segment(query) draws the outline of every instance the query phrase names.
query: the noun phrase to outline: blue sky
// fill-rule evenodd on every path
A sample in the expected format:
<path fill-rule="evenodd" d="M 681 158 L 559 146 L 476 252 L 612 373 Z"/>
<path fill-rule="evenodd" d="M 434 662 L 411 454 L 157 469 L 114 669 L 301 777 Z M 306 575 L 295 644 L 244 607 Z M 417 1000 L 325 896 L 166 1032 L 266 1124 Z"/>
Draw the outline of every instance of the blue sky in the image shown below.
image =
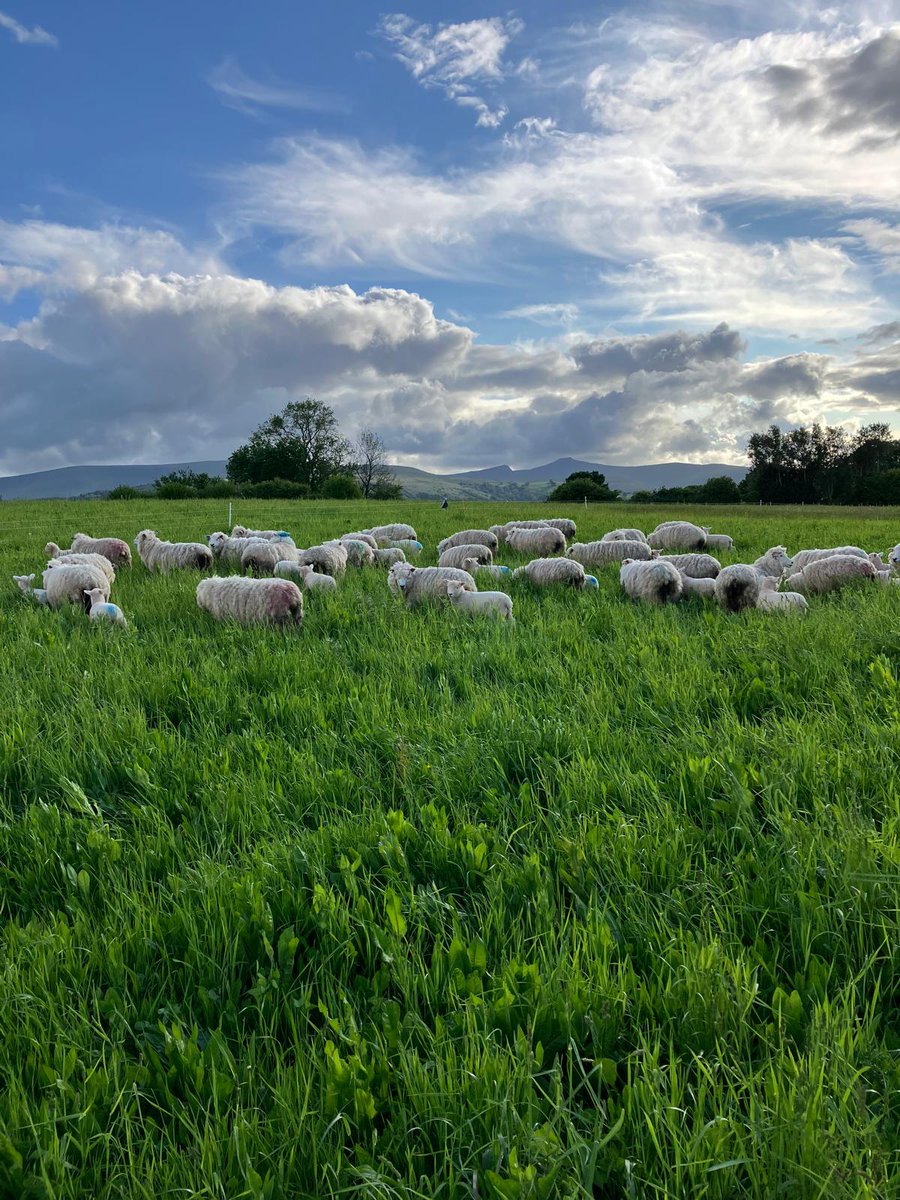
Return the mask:
<path fill-rule="evenodd" d="M 122 4 L 0 0 L 0 418 L 0 474 L 91 462 L 156 461 L 223 456 L 287 399 L 313 394 L 333 405 L 349 434 L 366 424 L 382 433 L 394 458 L 430 469 L 533 464 L 566 454 L 606 461 L 740 461 L 749 433 L 770 423 L 900 421 L 900 141 L 900 4 L 726 3 L 452 5 Z"/>

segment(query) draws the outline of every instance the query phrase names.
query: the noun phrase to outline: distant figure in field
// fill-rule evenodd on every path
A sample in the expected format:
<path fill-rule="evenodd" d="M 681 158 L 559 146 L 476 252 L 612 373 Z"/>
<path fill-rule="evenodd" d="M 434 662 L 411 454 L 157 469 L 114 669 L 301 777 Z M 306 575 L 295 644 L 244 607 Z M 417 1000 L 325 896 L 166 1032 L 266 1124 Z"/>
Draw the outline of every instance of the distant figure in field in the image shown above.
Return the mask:
<path fill-rule="evenodd" d="M 443 511 L 449 508 L 449 501 L 446 496 L 442 498 L 440 507 Z"/>

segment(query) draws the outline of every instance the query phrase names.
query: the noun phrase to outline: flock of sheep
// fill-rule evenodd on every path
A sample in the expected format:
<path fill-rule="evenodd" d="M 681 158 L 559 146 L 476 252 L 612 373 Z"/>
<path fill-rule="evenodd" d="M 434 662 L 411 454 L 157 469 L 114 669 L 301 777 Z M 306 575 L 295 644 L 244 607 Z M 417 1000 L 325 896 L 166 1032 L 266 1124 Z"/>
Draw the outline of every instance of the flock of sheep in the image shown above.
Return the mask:
<path fill-rule="evenodd" d="M 240 568 L 241 575 L 213 575 L 199 581 L 196 596 L 198 606 L 216 619 L 252 623 L 299 624 L 303 617 L 303 591 L 333 590 L 347 568 L 386 567 L 388 588 L 412 607 L 426 600 L 443 600 L 468 615 L 487 614 L 512 621 L 513 600 L 506 592 L 479 589 L 475 576 L 485 579 L 521 578 L 538 587 L 561 584 L 578 589 L 599 586 L 597 577 L 584 570 L 618 564 L 622 590 L 633 599 L 660 605 L 694 595 L 713 600 L 729 613 L 752 607 L 770 611 L 806 610 L 807 596 L 831 591 L 861 579 L 890 584 L 892 568 L 900 566 L 900 544 L 890 551 L 888 561 L 857 546 L 802 550 L 790 558 L 783 546 L 773 547 L 754 562 L 723 567 L 710 551 L 732 549 L 734 539 L 684 521 L 666 521 L 648 535 L 637 529 L 614 529 L 595 542 L 576 543 L 576 523 L 563 517 L 462 530 L 439 542 L 436 567 L 416 567 L 406 557 L 419 555 L 423 547 L 411 525 L 397 523 L 349 533 L 307 549 L 299 549 L 286 531 L 233 528 L 231 534 L 211 533 L 205 543 L 163 541 L 151 530 L 142 530 L 133 541 L 143 565 L 152 572 L 179 569 L 210 571 L 217 565 Z M 132 565 L 131 547 L 118 538 L 92 538 L 79 532 L 65 551 L 51 541 L 44 549 L 48 559 L 40 588 L 34 588 L 35 574 L 12 577 L 17 586 L 36 602 L 57 609 L 69 604 L 81 605 L 93 620 L 125 626 L 125 615 L 110 599 L 116 569 Z M 493 561 L 501 545 L 535 558 L 514 570 Z"/>

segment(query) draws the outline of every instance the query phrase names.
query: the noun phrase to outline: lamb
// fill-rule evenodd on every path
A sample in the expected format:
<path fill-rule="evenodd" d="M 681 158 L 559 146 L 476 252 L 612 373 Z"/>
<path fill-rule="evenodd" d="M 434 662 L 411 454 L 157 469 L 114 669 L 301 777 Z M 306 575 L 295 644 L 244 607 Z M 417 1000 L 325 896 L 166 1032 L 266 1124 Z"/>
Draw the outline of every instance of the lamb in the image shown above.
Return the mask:
<path fill-rule="evenodd" d="M 303 551 L 298 552 L 298 562 L 312 566 L 321 573 L 336 577 L 343 574 L 346 569 L 348 558 L 346 546 L 339 544 L 315 546 Z"/>
<path fill-rule="evenodd" d="M 680 571 L 682 583 L 682 598 L 697 596 L 707 599 L 715 599 L 715 578 L 705 577 L 694 578 Z"/>
<path fill-rule="evenodd" d="M 682 551 L 702 550 L 706 544 L 707 535 L 703 529 L 689 522 L 680 521 L 665 524 L 657 528 L 646 540 L 652 548 L 661 550 Z"/>
<path fill-rule="evenodd" d="M 761 575 L 781 578 L 792 567 L 794 560 L 787 553 L 784 546 L 776 546 L 770 548 L 764 555 L 756 559 L 753 565 Z"/>
<path fill-rule="evenodd" d="M 127 623 L 122 609 L 118 606 L 105 600 L 101 589 L 95 588 L 84 591 L 90 602 L 88 615 L 92 621 L 104 621 L 127 628 Z"/>
<path fill-rule="evenodd" d="M 586 543 L 573 543 L 566 551 L 567 556 L 584 565 L 602 566 L 620 562 L 626 558 L 637 560 L 649 560 L 656 555 L 644 541 L 614 540 L 607 541 L 602 540 Z"/>
<path fill-rule="evenodd" d="M 375 559 L 375 565 L 380 566 L 391 566 L 397 562 L 406 562 L 406 557 L 404 551 L 398 547 L 390 548 L 379 548 L 374 551 Z"/>
<path fill-rule="evenodd" d="M 164 572 L 173 569 L 189 569 L 210 570 L 213 564 L 213 554 L 209 546 L 198 543 L 186 542 L 173 543 L 159 539 L 155 531 L 145 529 L 137 534 L 134 540 L 140 559 L 148 570 Z"/>
<path fill-rule="evenodd" d="M 483 614 L 494 616 L 514 622 L 512 611 L 513 603 L 511 597 L 505 593 L 496 591 L 474 592 L 468 591 L 460 581 L 449 580 L 446 585 L 446 592 L 449 602 L 454 608 L 472 616 Z"/>
<path fill-rule="evenodd" d="M 564 533 L 560 530 L 550 526 L 544 526 L 526 529 L 514 527 L 507 535 L 506 542 L 515 552 L 534 554 L 544 557 L 566 550 L 566 539 Z"/>
<path fill-rule="evenodd" d="M 788 576 L 786 581 L 789 587 L 804 594 L 820 594 L 839 589 L 849 583 L 860 578 L 873 579 L 879 574 L 869 559 L 847 554 L 848 555 L 831 555 L 826 558 L 809 563 L 800 571 Z"/>
<path fill-rule="evenodd" d="M 600 540 L 604 542 L 616 541 L 639 542 L 647 544 L 647 537 L 642 531 L 634 528 L 620 528 L 605 533 Z"/>
<path fill-rule="evenodd" d="M 568 542 L 572 540 L 576 537 L 577 528 L 576 524 L 573 520 L 566 518 L 548 518 L 545 523 L 549 526 L 562 530 Z"/>
<path fill-rule="evenodd" d="M 620 581 L 625 592 L 630 598 L 658 605 L 676 601 L 681 597 L 683 589 L 682 577 L 672 564 L 661 560 L 647 561 L 643 560 L 625 559 L 620 568 Z"/>
<path fill-rule="evenodd" d="M 798 573 L 804 570 L 810 563 L 821 561 L 829 557 L 840 555 L 848 555 L 865 559 L 869 557 L 866 551 L 859 547 L 851 546 L 845 546 L 829 549 L 821 549 L 803 550 L 794 555 L 792 564 L 793 572 Z"/>
<path fill-rule="evenodd" d="M 336 590 L 337 585 L 336 581 L 332 576 L 325 574 L 317 574 L 312 566 L 298 563 L 294 561 L 285 560 L 277 563 L 273 573 L 276 577 L 293 579 L 305 590 Z"/>
<path fill-rule="evenodd" d="M 57 554 L 49 559 L 47 567 L 53 567 L 61 565 L 71 565 L 81 563 L 93 566 L 100 570 L 112 584 L 115 580 L 115 571 L 109 559 L 102 555 L 91 553 L 72 553 L 59 551 L 58 547 L 53 548 L 57 550 Z M 44 547 L 46 552 L 49 547 Z"/>
<path fill-rule="evenodd" d="M 108 579 L 100 570 L 89 564 L 68 564 L 46 569 L 43 574 L 43 584 L 47 594 L 47 604 L 54 609 L 58 609 L 69 603 L 81 605 L 87 612 L 90 608 L 90 602 L 86 597 L 86 591 L 99 588 L 105 601 L 109 599 L 110 587 Z"/>
<path fill-rule="evenodd" d="M 692 554 L 659 555 L 662 560 L 671 562 L 681 574 L 697 579 L 706 578 L 716 578 L 721 570 L 721 563 L 709 554 L 701 553 Z"/>
<path fill-rule="evenodd" d="M 486 545 L 478 543 L 456 545 L 445 550 L 439 555 L 438 567 L 463 567 L 466 560 L 474 557 L 478 562 L 490 564 L 493 558 L 491 549 Z"/>
<path fill-rule="evenodd" d="M 132 562 L 131 549 L 125 541 L 115 538 L 104 538 L 94 539 L 83 533 L 76 533 L 73 537 L 70 548 L 70 552 L 81 553 L 94 553 L 101 554 L 109 560 L 114 567 L 130 566 Z"/>
<path fill-rule="evenodd" d="M 756 607 L 760 593 L 762 577 L 755 567 L 747 564 L 737 564 L 723 568 L 715 581 L 715 598 L 724 611 L 735 612 L 748 608 Z"/>
<path fill-rule="evenodd" d="M 766 576 L 761 579 L 761 590 L 757 602 L 757 608 L 766 611 L 779 611 L 784 612 L 808 610 L 808 603 L 804 595 L 797 592 L 778 592 L 778 580 L 771 576 Z"/>
<path fill-rule="evenodd" d="M 706 549 L 710 551 L 728 551 L 732 549 L 734 545 L 734 539 L 728 535 L 710 533 L 707 527 L 702 527 L 707 534 Z"/>
<path fill-rule="evenodd" d="M 881 572 L 886 570 L 891 571 L 891 562 L 884 562 L 881 552 L 872 552 L 868 554 L 869 561 L 875 566 L 877 571 Z"/>
<path fill-rule="evenodd" d="M 393 540 L 417 540 L 417 533 L 411 525 L 398 523 L 375 527 L 364 531 L 369 534 L 378 541 L 382 539 Z"/>
<path fill-rule="evenodd" d="M 397 563 L 392 566 L 388 576 L 388 587 L 394 595 L 402 594 L 409 606 L 413 607 L 426 600 L 442 600 L 446 598 L 447 582 L 457 581 L 463 584 L 466 590 L 477 592 L 477 585 L 469 573 L 461 569 L 450 567 L 441 567 L 419 568 L 407 563 Z"/>
<path fill-rule="evenodd" d="M 25 576 L 12 576 L 13 581 L 16 583 L 22 593 L 27 596 L 40 606 L 47 606 L 48 602 L 47 590 L 43 588 L 34 588 L 33 583 L 35 577 L 35 573 Z"/>
<path fill-rule="evenodd" d="M 510 567 L 498 564 L 484 564 L 473 558 L 467 558 L 462 565 L 462 569 L 466 571 L 474 577 L 479 573 L 484 574 L 496 579 L 499 579 L 506 575 L 510 574 Z"/>
<path fill-rule="evenodd" d="M 439 542 L 437 549 L 440 555 L 445 550 L 456 546 L 472 544 L 481 544 L 487 546 L 493 553 L 498 547 L 498 539 L 496 535 L 487 530 L 477 529 L 468 529 L 453 534 Z"/>
<path fill-rule="evenodd" d="M 282 530 L 252 530 L 240 525 L 235 525 L 232 530 L 231 537 L 236 538 L 248 538 L 268 540 L 273 540 L 285 538 L 290 538 L 290 534 L 286 531 Z"/>
<path fill-rule="evenodd" d="M 198 607 L 218 620 L 234 620 L 245 625 L 258 623 L 299 626 L 303 618 L 303 601 L 301 592 L 294 582 L 284 579 L 253 579 L 241 576 L 213 577 L 204 578 L 198 585 L 196 595 Z"/>
<path fill-rule="evenodd" d="M 571 559 L 570 558 L 541 558 L 533 560 L 527 564 L 514 570 L 512 574 L 513 579 L 525 579 L 535 586 L 542 587 L 557 584 L 563 584 L 580 590 L 586 587 L 599 587 L 596 577 L 585 574 L 583 565 Z"/>

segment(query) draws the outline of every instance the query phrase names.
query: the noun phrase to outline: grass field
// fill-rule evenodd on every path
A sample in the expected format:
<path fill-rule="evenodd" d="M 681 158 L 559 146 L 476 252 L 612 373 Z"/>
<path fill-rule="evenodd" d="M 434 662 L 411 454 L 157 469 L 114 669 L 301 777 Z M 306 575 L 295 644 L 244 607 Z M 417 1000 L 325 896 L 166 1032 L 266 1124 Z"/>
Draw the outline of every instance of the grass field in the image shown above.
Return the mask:
<path fill-rule="evenodd" d="M 468 622 L 452 611 L 405 611 L 376 572 L 350 574 L 334 596 L 312 596 L 299 632 L 218 626 L 194 606 L 195 576 L 150 577 L 138 562 L 112 589 L 133 625 L 127 632 L 91 627 L 82 613 L 38 610 L 17 594 L 8 576 L 42 569 L 41 547 L 82 530 L 128 538 L 147 525 L 169 538 L 197 538 L 226 525 L 226 503 L 0 503 L 0 1197 L 20 1199 L 348 1197 L 534 1198 L 888 1198 L 900 1196 L 900 684 L 900 589 L 872 586 L 814 600 L 805 619 L 750 612 L 733 618 L 697 601 L 656 611 L 624 602 L 611 568 L 597 593 L 539 592 L 512 584 L 517 623 Z M 235 521 L 291 529 L 300 545 L 380 520 L 411 520 L 433 563 L 437 539 L 452 530 L 530 514 L 527 506 L 254 502 L 235 508 Z M 703 522 L 738 539 L 731 561 L 750 561 L 773 543 L 795 548 L 851 542 L 881 550 L 900 540 L 900 510 L 702 509 Z M 585 541 L 618 523 L 645 527 L 688 512 L 619 505 L 568 509 Z"/>

